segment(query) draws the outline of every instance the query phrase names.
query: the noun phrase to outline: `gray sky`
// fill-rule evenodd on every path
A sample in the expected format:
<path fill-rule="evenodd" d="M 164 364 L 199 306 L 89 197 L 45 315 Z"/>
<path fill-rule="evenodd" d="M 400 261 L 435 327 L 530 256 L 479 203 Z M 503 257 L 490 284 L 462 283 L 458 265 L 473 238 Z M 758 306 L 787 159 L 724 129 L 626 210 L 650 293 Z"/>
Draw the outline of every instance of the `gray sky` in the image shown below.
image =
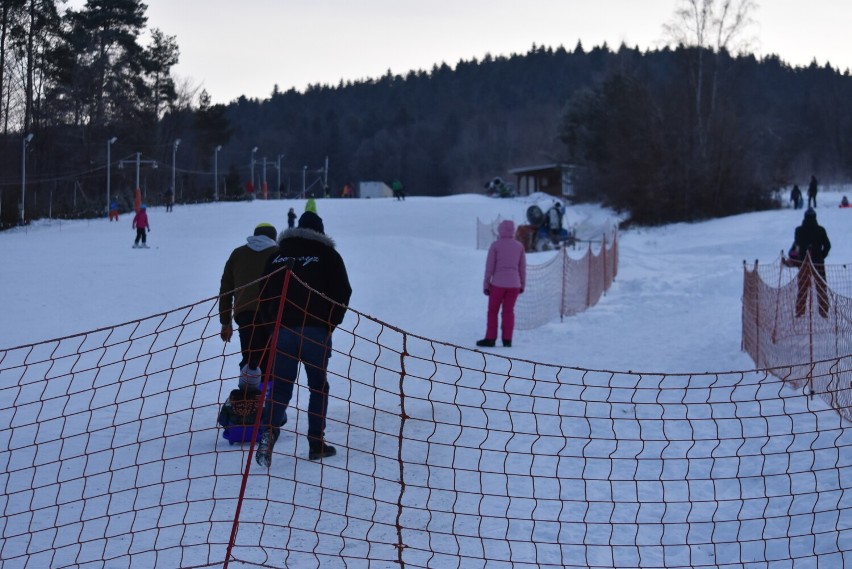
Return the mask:
<path fill-rule="evenodd" d="M 174 72 L 178 78 L 207 89 L 214 102 L 228 102 L 241 95 L 266 99 L 276 83 L 282 91 L 293 87 L 301 91 L 309 84 L 336 84 L 341 80 L 379 77 L 388 70 L 401 75 L 412 69 L 430 69 L 436 62 L 454 66 L 461 59 L 526 52 L 533 44 L 573 49 L 579 39 L 587 50 L 606 41 L 613 50 L 623 42 L 643 49 L 659 47 L 663 44 L 663 24 L 671 20 L 677 0 L 196 0 L 146 0 L 149 27 L 176 36 L 182 54 Z M 761 0 L 748 35 L 754 39 L 752 51 L 760 55 L 775 53 L 792 65 L 807 65 L 814 59 L 843 70 L 852 68 L 852 0 Z M 85 0 L 70 0 L 68 6 L 81 7 Z"/>

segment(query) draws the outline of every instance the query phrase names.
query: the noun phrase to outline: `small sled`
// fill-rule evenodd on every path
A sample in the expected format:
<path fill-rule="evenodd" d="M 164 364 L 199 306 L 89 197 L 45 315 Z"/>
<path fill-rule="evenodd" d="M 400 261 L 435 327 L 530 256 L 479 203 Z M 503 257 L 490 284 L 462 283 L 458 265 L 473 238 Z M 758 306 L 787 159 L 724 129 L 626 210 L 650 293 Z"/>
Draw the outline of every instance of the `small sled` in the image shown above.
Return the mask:
<path fill-rule="evenodd" d="M 230 445 L 250 442 L 258 439 L 259 426 L 255 424 L 259 405 L 261 392 L 256 389 L 247 389 L 239 388 L 233 390 L 221 407 L 218 418 L 218 423 L 223 427 L 222 438 L 228 441 Z"/>

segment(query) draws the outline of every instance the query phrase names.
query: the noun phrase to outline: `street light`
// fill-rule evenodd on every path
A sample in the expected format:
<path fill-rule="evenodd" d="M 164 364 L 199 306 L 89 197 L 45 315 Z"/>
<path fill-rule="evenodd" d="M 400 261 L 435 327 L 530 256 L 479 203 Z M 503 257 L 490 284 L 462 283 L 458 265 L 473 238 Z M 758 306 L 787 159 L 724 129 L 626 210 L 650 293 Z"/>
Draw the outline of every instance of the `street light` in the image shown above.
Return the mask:
<path fill-rule="evenodd" d="M 172 179 L 171 184 L 172 188 L 172 200 L 176 199 L 176 155 L 177 149 L 181 141 L 180 137 L 174 141 L 173 148 L 173 158 Z"/>
<path fill-rule="evenodd" d="M 223 146 L 219 145 L 215 147 L 214 156 L 214 201 L 218 201 L 218 153 Z"/>
<path fill-rule="evenodd" d="M 305 165 L 303 166 L 302 187 L 302 199 L 306 199 L 306 174 L 307 166 Z"/>
<path fill-rule="evenodd" d="M 29 133 L 23 138 L 22 145 L 22 189 L 20 209 L 20 224 L 24 226 L 25 218 L 25 199 L 26 177 L 26 149 L 28 144 L 33 138 L 33 133 Z"/>
<path fill-rule="evenodd" d="M 250 184 L 252 191 L 252 196 L 253 198 L 254 186 L 254 181 L 255 181 L 254 177 L 255 155 L 258 149 L 257 146 L 252 149 L 251 153 L 250 170 L 251 179 Z"/>
<path fill-rule="evenodd" d="M 106 202 L 107 212 L 109 216 L 110 204 L 111 176 L 111 145 L 117 141 L 117 137 L 112 137 L 108 140 L 107 147 L 107 169 L 106 192 Z"/>
<path fill-rule="evenodd" d="M 277 156 L 277 170 L 278 174 L 277 179 L 278 184 L 277 189 L 277 194 L 279 201 L 281 198 L 281 161 L 284 156 L 282 153 Z"/>

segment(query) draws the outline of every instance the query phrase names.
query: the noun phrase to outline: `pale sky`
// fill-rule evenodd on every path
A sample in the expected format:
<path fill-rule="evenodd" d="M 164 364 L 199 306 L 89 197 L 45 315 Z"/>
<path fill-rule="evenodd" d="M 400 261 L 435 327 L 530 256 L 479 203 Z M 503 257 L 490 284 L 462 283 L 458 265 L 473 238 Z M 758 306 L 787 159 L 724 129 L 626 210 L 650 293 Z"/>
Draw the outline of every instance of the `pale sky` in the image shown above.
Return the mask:
<path fill-rule="evenodd" d="M 172 69 L 178 78 L 206 89 L 216 103 L 226 103 L 242 95 L 267 99 L 276 83 L 282 92 L 292 87 L 302 91 L 308 84 L 337 84 L 340 80 L 376 78 L 390 70 L 396 75 L 446 62 L 453 68 L 458 60 L 527 52 L 533 44 L 573 49 L 579 39 L 587 50 L 605 42 L 614 50 L 624 41 L 629 47 L 656 48 L 663 44 L 663 26 L 673 15 L 677 0 L 203 0 L 146 0 L 149 27 L 177 37 L 181 61 Z M 775 53 L 792 65 L 830 62 L 835 68 L 852 69 L 852 0 L 761 0 L 748 35 L 753 38 L 753 52 L 759 55 Z M 68 6 L 81 7 L 85 0 L 70 0 Z"/>

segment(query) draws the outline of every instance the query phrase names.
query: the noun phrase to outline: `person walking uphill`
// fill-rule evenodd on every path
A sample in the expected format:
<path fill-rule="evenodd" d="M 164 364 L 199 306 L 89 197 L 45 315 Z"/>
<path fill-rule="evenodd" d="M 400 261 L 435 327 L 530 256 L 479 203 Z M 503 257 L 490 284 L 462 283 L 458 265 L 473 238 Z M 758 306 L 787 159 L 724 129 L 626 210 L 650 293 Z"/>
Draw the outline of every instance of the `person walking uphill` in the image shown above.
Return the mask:
<path fill-rule="evenodd" d="M 798 291 L 795 311 L 797 317 L 803 316 L 806 311 L 813 273 L 816 272 L 817 276 L 814 281 L 817 292 L 820 316 L 826 318 L 828 314 L 829 301 L 828 299 L 824 261 L 830 251 L 831 245 L 825 229 L 817 223 L 816 212 L 811 208 L 807 208 L 802 224 L 795 229 L 793 249 L 790 256 L 800 263 L 797 278 Z"/>
<path fill-rule="evenodd" d="M 262 330 L 252 326 L 260 295 L 260 283 L 255 282 L 263 275 L 269 257 L 277 248 L 277 232 L 275 227 L 268 223 L 261 223 L 255 227 L 253 234 L 246 239 L 246 244 L 234 249 L 226 261 L 220 282 L 219 301 L 221 330 L 220 337 L 225 343 L 230 342 L 233 334 L 232 321 L 237 323 L 242 358 L 239 363 L 240 372 L 239 387 L 259 388 L 261 368 L 257 369 L 253 375 L 249 375 L 247 366 L 253 333 L 261 334 Z M 265 336 L 262 342 L 258 340 L 258 344 L 265 343 Z"/>
<path fill-rule="evenodd" d="M 809 185 L 807 190 L 808 202 L 808 207 L 817 208 L 817 202 L 816 198 L 818 190 L 818 185 L 817 180 L 813 174 L 810 179 Z"/>
<path fill-rule="evenodd" d="M 476 342 L 479 347 L 495 347 L 497 335 L 498 313 L 502 307 L 502 324 L 501 329 L 503 346 L 510 347 L 512 342 L 514 323 L 514 308 L 517 298 L 525 290 L 526 268 L 526 260 L 524 246 L 515 239 L 515 226 L 511 220 L 503 220 L 498 227 L 498 239 L 492 243 L 488 251 L 484 275 L 483 292 L 489 297 L 485 338 Z"/>
<path fill-rule="evenodd" d="M 147 215 L 145 204 L 141 204 L 139 209 L 136 213 L 132 222 L 132 227 L 136 229 L 137 233 L 134 243 L 133 248 L 147 248 L 146 233 L 150 231 L 150 226 Z"/>
<path fill-rule="evenodd" d="M 309 389 L 307 438 L 309 443 L 309 460 L 315 460 L 336 455 L 336 449 L 324 442 L 329 390 L 327 367 L 332 347 L 332 333 L 343 320 L 352 292 L 344 261 L 335 248 L 335 242 L 325 234 L 322 219 L 315 213 L 307 211 L 300 216 L 297 228 L 285 230 L 279 237 L 279 249 L 268 259 L 265 274 L 269 276 L 261 292 L 261 303 L 256 318 L 262 324 L 279 325 L 277 345 L 270 357 L 273 373 L 272 402 L 264 410 L 261 428 L 262 432 L 255 457 L 258 464 L 267 467 L 271 465 L 273 448 L 280 435 L 280 427 L 287 422 L 286 412 L 298 375 L 299 362 L 304 365 Z M 289 280 L 280 321 L 277 321 L 285 271 L 277 270 L 292 262 L 292 276 Z M 259 351 L 252 350 L 250 368 L 258 368 Z"/>

